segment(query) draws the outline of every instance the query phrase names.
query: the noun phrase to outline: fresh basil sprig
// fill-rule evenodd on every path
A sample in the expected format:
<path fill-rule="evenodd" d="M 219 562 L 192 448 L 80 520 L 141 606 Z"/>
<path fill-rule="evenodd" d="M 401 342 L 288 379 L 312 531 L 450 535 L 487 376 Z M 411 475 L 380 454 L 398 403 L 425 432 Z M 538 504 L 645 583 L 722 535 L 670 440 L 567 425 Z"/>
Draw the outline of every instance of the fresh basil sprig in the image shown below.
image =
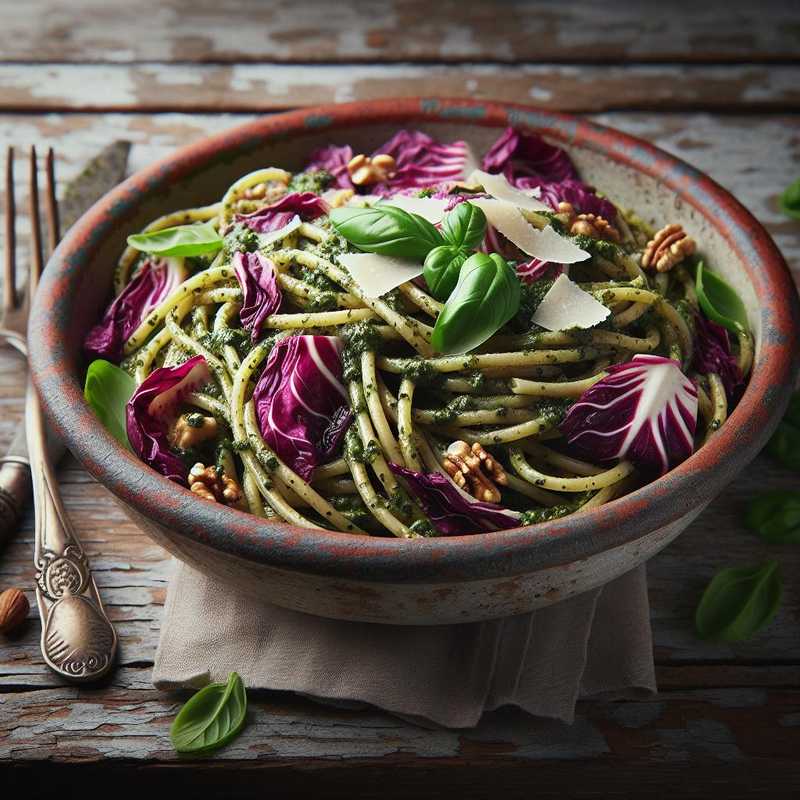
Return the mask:
<path fill-rule="evenodd" d="M 406 260 L 422 262 L 432 249 L 445 243 L 441 234 L 430 222 L 420 216 L 387 204 L 382 204 L 369 208 L 335 208 L 329 214 L 332 223 L 337 232 L 360 250 Z"/>
<path fill-rule="evenodd" d="M 760 495 L 750 504 L 745 517 L 746 525 L 766 542 L 776 544 L 800 544 L 800 491 L 772 491 Z"/>
<path fill-rule="evenodd" d="M 795 393 L 792 397 L 786 414 L 768 443 L 767 451 L 789 469 L 800 471 L 800 393 Z"/>
<path fill-rule="evenodd" d="M 247 696 L 240 676 L 235 672 L 230 674 L 227 683 L 212 683 L 200 690 L 185 703 L 174 720 L 170 730 L 171 739 L 176 750 L 181 753 L 203 753 L 222 747 L 238 735 L 244 725 L 247 707 Z"/>
<path fill-rule="evenodd" d="M 699 304 L 707 317 L 735 334 L 748 331 L 748 321 L 745 306 L 735 290 L 718 275 L 705 267 L 702 261 L 697 264 L 696 277 L 696 291 Z"/>
<path fill-rule="evenodd" d="M 779 205 L 784 214 L 795 219 L 800 219 L 800 177 L 789 185 L 781 194 L 779 200 Z"/>
<path fill-rule="evenodd" d="M 106 360 L 96 359 L 89 365 L 84 386 L 84 396 L 106 429 L 124 446 L 130 448 L 126 430 L 126 405 L 136 388 L 136 382 L 128 373 Z"/>
<path fill-rule="evenodd" d="M 206 222 L 166 228 L 161 230 L 137 234 L 129 236 L 127 240 L 128 245 L 137 250 L 166 257 L 193 257 L 217 251 L 223 246 L 223 239 L 211 222 Z"/>
<path fill-rule="evenodd" d="M 457 284 L 461 268 L 469 256 L 469 252 L 454 245 L 442 245 L 431 250 L 425 259 L 423 274 L 426 283 L 433 297 L 443 302 L 447 300 Z"/>
<path fill-rule="evenodd" d="M 778 611 L 782 595 L 782 584 L 778 562 L 773 560 L 757 566 L 725 568 L 718 572 L 707 586 L 695 613 L 695 625 L 700 638 L 734 642 L 746 640 L 770 623 Z"/>
<path fill-rule="evenodd" d="M 425 259 L 423 275 L 430 292 L 437 300 L 446 301 L 455 287 L 462 267 L 474 248 L 478 247 L 483 240 L 486 229 L 486 218 L 482 209 L 467 202 L 458 204 L 444 219 L 440 230 L 447 243 L 430 251 Z"/>
<path fill-rule="evenodd" d="M 487 221 L 482 209 L 464 200 L 448 213 L 442 221 L 441 232 L 446 241 L 452 245 L 465 250 L 472 250 L 477 248 L 484 239 Z"/>
<path fill-rule="evenodd" d="M 480 345 L 498 330 L 517 313 L 520 303 L 520 282 L 511 266 L 498 254 L 486 255 L 482 253 L 475 253 L 466 260 L 461 268 L 457 283 L 436 321 L 431 340 L 433 348 L 440 353 L 465 353 Z"/>

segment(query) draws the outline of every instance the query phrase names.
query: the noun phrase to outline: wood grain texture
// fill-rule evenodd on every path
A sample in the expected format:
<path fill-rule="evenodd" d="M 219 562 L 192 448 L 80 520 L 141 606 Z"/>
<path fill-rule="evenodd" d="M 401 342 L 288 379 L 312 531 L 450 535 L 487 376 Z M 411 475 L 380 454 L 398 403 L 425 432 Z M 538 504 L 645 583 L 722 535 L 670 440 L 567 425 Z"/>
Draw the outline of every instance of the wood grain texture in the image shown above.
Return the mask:
<path fill-rule="evenodd" d="M 596 66 L 471 64 L 459 65 L 382 64 L 346 65 L 219 64 L 0 64 L 0 110 L 22 112 L 75 111 L 107 111 L 264 112 L 326 103 L 414 96 L 421 92 L 431 96 L 460 97 L 505 102 L 531 102 L 548 109 L 578 112 L 594 112 L 618 109 L 663 111 L 684 110 L 794 111 L 800 109 L 800 66 L 611 65 Z"/>
<path fill-rule="evenodd" d="M 128 62 L 132 61 L 337 63 L 348 62 L 452 62 L 475 61 L 518 62 L 678 61 L 795 60 L 800 33 L 795 4 L 789 0 L 766 0 L 760 3 L 730 0 L 722 6 L 712 3 L 608 0 L 600 3 L 589 0 L 561 3 L 506 0 L 500 4 L 475 0 L 395 0 L 381 3 L 359 0 L 332 4 L 324 0 L 273 0 L 267 4 L 246 0 L 142 0 L 134 4 L 104 0 L 83 0 L 75 4 L 55 0 L 21 3 L 3 0 L 0 51 L 5 61 Z"/>
<path fill-rule="evenodd" d="M 582 704 L 572 728 L 507 712 L 492 714 L 474 732 L 426 731 L 377 712 L 339 712 L 287 695 L 260 693 L 254 697 L 251 723 L 242 736 L 212 761 L 178 773 L 199 788 L 220 785 L 225 766 L 263 786 L 263 769 L 269 768 L 270 786 L 292 796 L 317 786 L 352 795 L 353 781 L 358 781 L 361 796 L 402 796 L 438 785 L 459 788 L 464 797 L 485 797 L 488 771 L 501 774 L 505 793 L 530 792 L 531 776 L 524 768 L 536 765 L 537 788 L 572 786 L 576 764 L 584 787 L 602 779 L 605 797 L 623 796 L 633 783 L 656 794 L 672 780 L 678 785 L 688 764 L 696 781 L 721 782 L 777 795 L 798 770 L 800 715 L 800 586 L 800 551 L 795 547 L 767 548 L 745 531 L 740 520 L 748 500 L 761 489 L 796 487 L 796 478 L 762 456 L 672 545 L 648 565 L 660 695 L 653 700 Z M 143 536 L 110 501 L 106 492 L 68 458 L 59 473 L 66 503 L 92 561 L 101 594 L 120 635 L 120 667 L 104 686 L 90 690 L 61 687 L 43 666 L 38 649 L 39 624 L 34 615 L 16 638 L 0 640 L 0 764 L 17 764 L 10 777 L 29 787 L 47 779 L 64 780 L 60 765 L 81 765 L 85 775 L 111 761 L 119 775 L 150 781 L 163 790 L 176 774 L 162 769 L 177 762 L 166 734 L 182 696 L 156 693 L 149 680 L 170 566 L 163 551 Z M 776 195 L 800 166 L 800 143 L 795 115 L 766 116 L 609 112 L 595 118 L 648 139 L 698 166 L 735 193 L 769 228 L 795 268 L 800 267 L 800 226 L 779 214 Z M 70 178 L 97 149 L 113 137 L 133 140 L 131 167 L 139 168 L 184 143 L 252 117 L 236 114 L 49 113 L 0 115 L 0 145 L 57 144 L 60 182 Z M 700 642 L 692 633 L 691 619 L 698 596 L 715 570 L 728 563 L 752 563 L 778 556 L 787 579 L 785 601 L 777 620 L 755 640 L 734 646 Z M 21 416 L 23 375 L 18 358 L 0 351 L 0 450 L 10 439 Z M 22 531 L 0 556 L 0 585 L 32 586 L 32 519 L 29 513 Z M 19 236 L 24 240 L 26 221 L 19 220 Z M 19 206 L 25 206 L 21 175 Z"/>

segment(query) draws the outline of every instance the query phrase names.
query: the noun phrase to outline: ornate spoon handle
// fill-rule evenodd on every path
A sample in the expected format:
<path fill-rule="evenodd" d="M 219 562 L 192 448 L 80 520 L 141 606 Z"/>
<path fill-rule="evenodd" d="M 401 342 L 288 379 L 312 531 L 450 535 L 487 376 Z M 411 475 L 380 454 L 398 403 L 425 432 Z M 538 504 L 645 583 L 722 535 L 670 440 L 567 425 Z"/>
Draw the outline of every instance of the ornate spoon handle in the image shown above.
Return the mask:
<path fill-rule="evenodd" d="M 35 509 L 35 538 L 34 561 L 37 571 L 36 596 L 42 623 L 41 649 L 46 663 L 57 673 L 67 679 L 82 682 L 97 679 L 110 669 L 117 649 L 117 635 L 103 608 L 87 559 L 65 512 L 46 446 L 44 419 L 36 391 L 29 379 L 26 402 L 26 427 Z"/>

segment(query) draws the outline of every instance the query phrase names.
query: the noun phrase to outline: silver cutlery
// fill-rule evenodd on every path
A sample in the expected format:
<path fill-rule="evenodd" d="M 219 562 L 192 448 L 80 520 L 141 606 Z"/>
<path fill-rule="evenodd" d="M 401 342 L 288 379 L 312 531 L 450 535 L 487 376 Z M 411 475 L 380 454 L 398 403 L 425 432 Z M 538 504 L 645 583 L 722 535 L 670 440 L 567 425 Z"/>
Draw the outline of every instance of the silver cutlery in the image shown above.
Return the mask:
<path fill-rule="evenodd" d="M 37 571 L 35 591 L 42 624 L 41 649 L 46 663 L 60 676 L 73 681 L 93 681 L 107 672 L 113 664 L 117 646 L 117 635 L 104 610 L 87 558 L 64 509 L 54 471 L 40 402 L 29 376 L 26 399 L 25 428 L 27 436 L 27 459 L 19 433 L 2 464 L 2 470 L 13 468 L 23 472 L 29 464 L 34 497 L 35 523 L 34 563 Z M 13 150 L 9 147 L 6 177 L 6 250 L 3 298 L 3 315 L 0 321 L 0 338 L 26 354 L 25 333 L 30 304 L 41 276 L 43 257 L 38 185 L 38 167 L 35 149 L 30 151 L 30 199 L 31 255 L 27 290 L 22 294 L 16 287 L 16 255 L 14 228 Z M 46 158 L 47 189 L 45 199 L 49 245 L 52 251 L 58 240 L 58 209 L 55 195 L 54 158 L 52 148 Z"/>

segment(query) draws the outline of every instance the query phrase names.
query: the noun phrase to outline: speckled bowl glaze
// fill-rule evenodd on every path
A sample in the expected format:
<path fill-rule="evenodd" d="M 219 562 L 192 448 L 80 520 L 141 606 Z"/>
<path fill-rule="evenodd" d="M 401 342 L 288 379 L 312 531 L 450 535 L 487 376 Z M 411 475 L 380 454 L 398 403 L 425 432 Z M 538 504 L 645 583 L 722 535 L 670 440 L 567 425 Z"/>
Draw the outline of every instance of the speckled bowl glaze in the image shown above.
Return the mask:
<path fill-rule="evenodd" d="M 267 117 L 195 143 L 130 178 L 96 204 L 69 232 L 48 264 L 32 314 L 29 334 L 33 374 L 51 423 L 87 470 L 106 486 L 148 535 L 190 565 L 273 603 L 323 616 L 397 624 L 429 624 L 471 621 L 527 612 L 605 583 L 652 556 L 675 538 L 764 445 L 784 410 L 798 370 L 798 300 L 788 270 L 766 231 L 735 199 L 703 174 L 643 141 L 578 118 L 525 107 L 439 99 L 413 99 L 330 106 Z M 278 165 L 297 170 L 312 147 L 331 142 L 351 142 L 356 152 L 369 151 L 402 127 L 417 127 L 441 139 L 465 138 L 481 154 L 507 124 L 540 133 L 568 150 L 585 179 L 658 225 L 677 220 L 701 243 L 706 260 L 739 290 L 748 308 L 757 344 L 752 378 L 736 410 L 710 443 L 661 479 L 602 507 L 531 527 L 482 535 L 405 541 L 303 529 L 269 522 L 204 501 L 149 469 L 118 445 L 99 423 L 83 399 L 81 340 L 108 300 L 113 268 L 128 235 L 167 211 L 216 201 L 235 178 L 262 165 Z"/>

